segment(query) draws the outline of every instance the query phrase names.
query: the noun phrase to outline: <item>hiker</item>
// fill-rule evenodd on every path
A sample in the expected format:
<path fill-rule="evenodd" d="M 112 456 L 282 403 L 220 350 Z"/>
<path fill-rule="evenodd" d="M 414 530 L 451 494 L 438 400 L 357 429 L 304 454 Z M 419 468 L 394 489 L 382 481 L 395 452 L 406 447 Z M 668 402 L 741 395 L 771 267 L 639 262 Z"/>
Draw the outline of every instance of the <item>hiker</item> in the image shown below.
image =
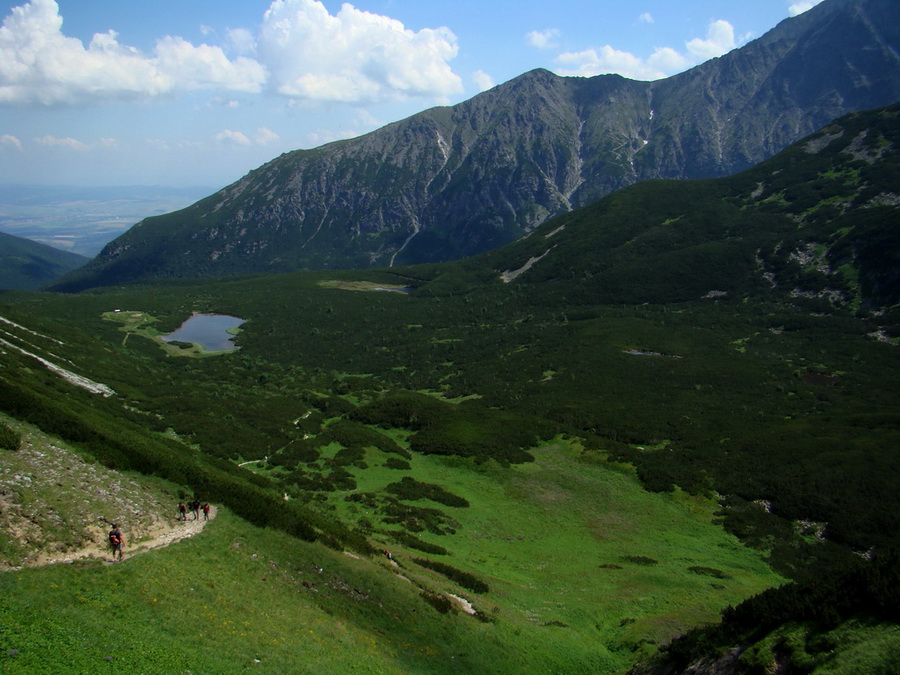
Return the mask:
<path fill-rule="evenodd" d="M 186 514 L 187 508 L 184 502 L 180 502 L 178 506 L 179 514 L 179 520 L 186 521 Z"/>
<path fill-rule="evenodd" d="M 194 520 L 199 520 L 199 515 L 201 503 L 197 498 L 191 504 L 191 508 L 193 512 L 194 516 Z"/>
<path fill-rule="evenodd" d="M 209 520 L 210 506 L 208 503 L 204 503 L 202 507 L 202 508 L 204 515 L 204 520 Z"/>
<path fill-rule="evenodd" d="M 118 525 L 118 524 L 113 523 L 113 529 L 109 532 L 108 537 L 112 553 L 113 561 L 115 561 L 118 552 L 118 560 L 122 561 L 123 553 L 123 546 L 124 542 L 123 537 Z"/>

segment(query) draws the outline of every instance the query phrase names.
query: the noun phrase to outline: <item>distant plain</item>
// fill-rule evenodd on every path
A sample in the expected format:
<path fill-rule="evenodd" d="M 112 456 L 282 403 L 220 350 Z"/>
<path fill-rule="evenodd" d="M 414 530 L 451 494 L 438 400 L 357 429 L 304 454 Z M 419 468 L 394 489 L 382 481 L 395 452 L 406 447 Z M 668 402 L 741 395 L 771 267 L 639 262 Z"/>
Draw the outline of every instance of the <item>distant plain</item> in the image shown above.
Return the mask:
<path fill-rule="evenodd" d="M 93 258 L 110 241 L 144 218 L 181 209 L 215 190 L 209 187 L 190 187 L 178 188 L 154 186 L 78 187 L 74 186 L 0 185 L 0 232 L 22 237 L 66 251 Z"/>

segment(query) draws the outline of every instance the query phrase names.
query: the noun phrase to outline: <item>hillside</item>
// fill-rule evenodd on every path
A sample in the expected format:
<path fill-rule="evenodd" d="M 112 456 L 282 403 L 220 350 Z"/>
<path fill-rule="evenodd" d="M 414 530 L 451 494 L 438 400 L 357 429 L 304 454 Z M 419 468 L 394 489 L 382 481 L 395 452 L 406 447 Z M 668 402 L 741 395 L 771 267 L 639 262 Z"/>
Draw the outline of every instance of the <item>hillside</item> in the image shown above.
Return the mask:
<path fill-rule="evenodd" d="M 168 671 L 185 667 L 206 672 L 237 672 L 253 663 L 266 672 L 360 671 L 397 673 L 544 672 L 554 669 L 617 672 L 651 644 L 700 621 L 714 618 L 714 610 L 778 581 L 759 558 L 709 522 L 712 504 L 706 500 L 652 495 L 641 490 L 632 476 L 582 459 L 561 443 L 537 450 L 534 465 L 513 470 L 479 469 L 424 456 L 408 459 L 412 470 L 379 467 L 386 455 L 373 448 L 366 451 L 368 489 L 401 475 L 439 481 L 445 488 L 428 499 L 400 496 L 407 509 L 454 520 L 458 536 L 415 534 L 393 540 L 381 527 L 370 533 L 392 551 L 392 559 L 301 541 L 275 529 L 253 527 L 223 506 L 202 532 L 189 539 L 137 555 L 134 551 L 161 525 L 176 530 L 175 505 L 186 487 L 149 477 L 93 467 L 71 453 L 85 448 L 4 416 L 3 421 L 24 437 L 19 450 L 0 449 L 4 468 L 3 559 L 37 566 L 2 573 L 0 659 L 5 673 L 89 671 L 110 661 L 126 671 Z M 42 566 L 41 551 L 73 545 L 91 529 L 99 539 L 108 527 L 89 522 L 99 513 L 119 519 L 128 541 L 124 563 L 102 564 L 106 557 Z M 467 504 L 447 507 L 449 490 L 465 495 Z M 425 539 L 442 540 L 448 550 L 426 549 Z M 717 572 L 717 584 L 690 567 Z M 87 500 L 89 513 L 78 513 Z"/>
<path fill-rule="evenodd" d="M 623 186 L 653 178 L 699 178 L 727 175 L 752 166 L 846 112 L 889 104 L 900 99 L 900 10 L 893 0 L 828 0 L 741 48 L 674 77 L 655 82 L 638 82 L 607 74 L 592 78 L 562 78 L 541 70 L 528 73 L 453 107 L 429 110 L 359 138 L 285 154 L 187 209 L 142 221 L 114 241 L 83 270 L 66 278 L 57 288 L 70 291 L 137 280 L 285 272 L 296 270 L 382 267 L 461 258 L 513 241 L 553 216 L 587 204 Z"/>
<path fill-rule="evenodd" d="M 89 259 L 85 257 L 22 238 L 0 232 L 0 289 L 34 290 L 47 285 L 67 273 L 84 265 Z"/>
<path fill-rule="evenodd" d="M 554 303 L 562 293 L 575 304 L 667 303 L 738 296 L 762 298 L 784 293 L 809 309 L 889 310 L 900 300 L 900 253 L 896 224 L 900 205 L 900 105 L 845 116 L 758 166 L 728 179 L 686 182 L 658 181 L 635 186 L 551 222 L 516 243 L 458 265 L 448 265 L 423 291 L 440 292 L 441 285 L 453 286 L 456 273 L 464 280 L 472 269 L 493 270 L 507 283 L 527 286 Z"/>
<path fill-rule="evenodd" d="M 375 270 L 320 272 L 131 285 L 76 294 L 0 293 L 0 410 L 15 429 L 31 429 L 111 469 L 154 476 L 157 494 L 198 493 L 218 506 L 220 514 L 198 537 L 114 566 L 56 566 L 4 574 L 0 608 L 12 620 L 0 654 L 23 656 L 38 634 L 87 665 L 111 654 L 87 633 L 126 639 L 123 664 L 136 670 L 170 669 L 196 647 L 187 626 L 216 617 L 220 631 L 196 656 L 212 671 L 228 672 L 269 657 L 272 673 L 299 662 L 319 670 L 370 669 L 375 672 L 622 672 L 685 633 L 657 658 L 683 666 L 738 648 L 746 666 L 848 672 L 863 649 L 874 672 L 889 672 L 898 639 L 878 597 L 892 598 L 879 563 L 900 546 L 897 394 L 900 382 L 896 222 L 900 190 L 898 105 L 844 117 L 747 172 L 711 181 L 645 181 L 546 223 L 519 242 L 460 262 Z M 235 352 L 220 353 L 159 341 L 194 313 L 227 313 L 244 319 Z M 139 592 L 129 606 L 87 592 L 111 579 Z M 200 561 L 212 587 L 171 575 Z M 727 622 L 710 634 L 688 631 L 718 619 L 721 609 Z M 814 604 L 804 603 L 810 581 L 818 584 Z M 767 592 L 791 578 L 801 585 Z"/>

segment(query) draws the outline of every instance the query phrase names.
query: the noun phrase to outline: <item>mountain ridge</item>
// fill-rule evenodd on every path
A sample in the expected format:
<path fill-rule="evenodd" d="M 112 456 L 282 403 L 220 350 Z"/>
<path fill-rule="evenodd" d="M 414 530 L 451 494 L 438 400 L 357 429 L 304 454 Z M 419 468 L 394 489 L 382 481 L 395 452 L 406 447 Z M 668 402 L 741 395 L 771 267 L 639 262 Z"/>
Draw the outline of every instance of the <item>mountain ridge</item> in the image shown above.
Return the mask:
<path fill-rule="evenodd" d="M 512 241 L 549 218 L 585 204 L 626 185 L 651 178 L 699 178 L 725 175 L 747 168 L 848 111 L 891 103 L 900 98 L 900 8 L 887 0 L 827 0 L 803 15 L 784 21 L 766 35 L 737 50 L 665 80 L 641 83 L 613 75 L 564 79 L 544 70 L 535 70 L 450 108 L 433 108 L 360 137 L 281 155 L 229 186 L 182 211 L 144 220 L 110 244 L 83 272 L 68 277 L 55 288 L 70 291 L 149 278 L 214 276 L 295 270 L 378 267 L 462 258 Z"/>
<path fill-rule="evenodd" d="M 650 181 L 627 188 L 573 212 L 551 220 L 517 242 L 448 267 L 444 273 L 452 277 L 456 270 L 487 264 L 508 283 L 561 285 L 576 279 L 591 302 L 656 302 L 696 300 L 707 292 L 736 291 L 753 276 L 761 286 L 795 283 L 795 293 L 822 294 L 829 288 L 834 302 L 872 307 L 890 307 L 900 300 L 897 268 L 892 258 L 897 249 L 892 221 L 900 196 L 896 179 L 897 126 L 900 104 L 844 116 L 757 166 L 730 177 L 697 181 Z M 702 254 L 703 264 L 687 274 L 662 258 L 681 249 L 708 247 L 716 241 L 719 247 Z M 660 284 L 654 292 L 640 286 L 635 275 L 651 264 L 658 274 L 671 273 L 671 284 Z M 791 265 L 811 271 L 804 281 L 788 269 Z M 755 241 L 754 247 L 738 252 L 737 242 Z"/>
<path fill-rule="evenodd" d="M 0 232 L 0 285 L 0 289 L 11 290 L 35 290 L 56 280 L 66 273 L 78 268 L 88 262 L 89 258 L 73 253 L 57 249 L 22 237 Z"/>

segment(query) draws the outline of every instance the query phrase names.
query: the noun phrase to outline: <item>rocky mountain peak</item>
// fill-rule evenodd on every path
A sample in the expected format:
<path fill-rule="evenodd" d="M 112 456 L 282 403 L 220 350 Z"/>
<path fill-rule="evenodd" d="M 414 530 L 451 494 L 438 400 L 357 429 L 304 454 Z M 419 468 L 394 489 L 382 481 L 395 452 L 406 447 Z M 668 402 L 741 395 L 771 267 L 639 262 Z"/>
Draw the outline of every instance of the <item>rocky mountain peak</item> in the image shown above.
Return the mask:
<path fill-rule="evenodd" d="M 315 269 L 372 267 L 455 259 L 484 251 L 516 239 L 553 216 L 591 202 L 621 187 L 652 178 L 700 178 L 727 175 L 750 167 L 847 112 L 886 105 L 900 99 L 900 4 L 892 0 L 827 0 L 810 11 L 786 21 L 750 44 L 678 75 L 654 82 L 633 81 L 614 75 L 568 79 L 543 70 L 534 70 L 455 106 L 431 109 L 358 138 L 281 155 L 232 185 L 185 210 L 146 220 L 112 243 L 84 270 L 68 277 L 57 288 L 71 290 L 144 278 L 205 276 Z"/>

